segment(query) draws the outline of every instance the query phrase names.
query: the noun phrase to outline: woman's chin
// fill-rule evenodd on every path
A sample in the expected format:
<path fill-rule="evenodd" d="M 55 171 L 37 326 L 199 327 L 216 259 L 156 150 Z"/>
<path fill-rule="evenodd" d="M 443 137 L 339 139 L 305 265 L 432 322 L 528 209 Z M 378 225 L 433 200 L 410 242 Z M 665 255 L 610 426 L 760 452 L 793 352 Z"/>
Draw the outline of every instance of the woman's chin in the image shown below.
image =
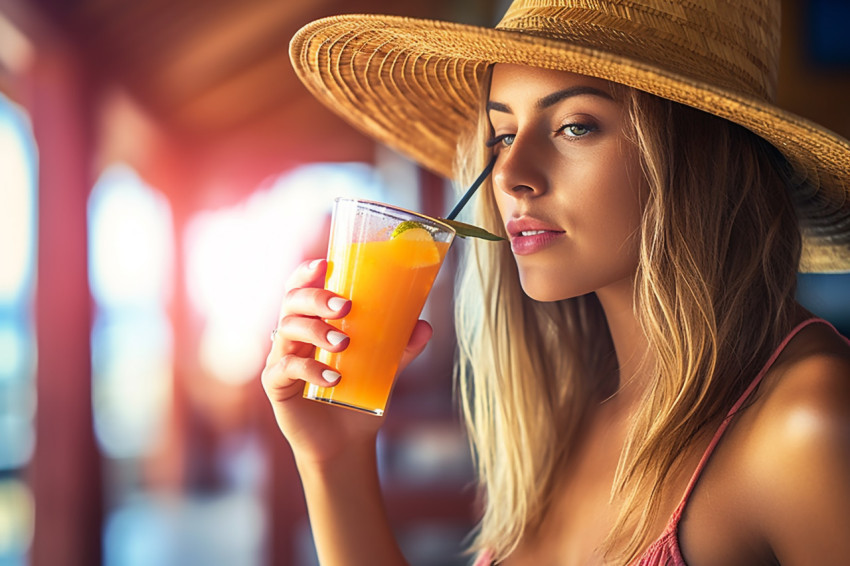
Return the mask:
<path fill-rule="evenodd" d="M 542 282 L 538 281 L 531 281 L 521 278 L 521 283 L 524 293 L 530 298 L 539 302 L 553 302 L 574 297 L 574 295 L 566 291 L 562 285 L 553 285 L 551 281 Z"/>

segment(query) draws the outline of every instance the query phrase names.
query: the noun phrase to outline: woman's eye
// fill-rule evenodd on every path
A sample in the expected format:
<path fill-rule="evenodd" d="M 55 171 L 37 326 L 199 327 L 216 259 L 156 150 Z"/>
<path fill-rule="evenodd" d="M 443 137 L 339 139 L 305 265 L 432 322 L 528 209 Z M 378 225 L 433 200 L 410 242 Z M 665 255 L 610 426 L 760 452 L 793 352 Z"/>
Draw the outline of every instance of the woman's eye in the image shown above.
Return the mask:
<path fill-rule="evenodd" d="M 514 142 L 515 134 L 503 134 L 494 137 L 487 141 L 485 145 L 489 148 L 491 148 L 497 145 L 510 146 Z"/>
<path fill-rule="evenodd" d="M 567 124 L 561 127 L 558 131 L 568 137 L 573 138 L 577 138 L 582 137 L 596 130 L 595 127 L 583 124 L 574 123 L 572 124 Z"/>

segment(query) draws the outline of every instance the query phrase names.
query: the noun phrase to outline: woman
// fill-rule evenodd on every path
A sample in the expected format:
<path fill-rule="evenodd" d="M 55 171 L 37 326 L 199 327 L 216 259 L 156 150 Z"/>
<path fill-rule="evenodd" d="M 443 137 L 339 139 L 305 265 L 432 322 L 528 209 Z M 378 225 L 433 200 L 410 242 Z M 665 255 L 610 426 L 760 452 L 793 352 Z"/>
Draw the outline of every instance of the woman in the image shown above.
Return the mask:
<path fill-rule="evenodd" d="M 511 244 L 475 243 L 466 264 L 457 299 L 460 392 L 486 506 L 472 546 L 479 564 L 635 564 L 656 565 L 845 564 L 850 547 L 850 343 L 794 302 L 796 270 L 850 270 L 849 143 L 772 105 L 778 37 L 778 3 L 666 2 L 515 1 L 496 30 L 380 16 L 350 16 L 317 21 L 300 31 L 291 47 L 295 68 L 315 94 L 369 133 L 437 171 L 466 182 L 495 154 L 493 174 L 477 199 L 474 222 L 509 238 Z M 337 352 L 347 346 L 322 319 L 345 316 L 351 302 L 322 289 L 325 263 L 317 259 L 292 274 L 263 381 L 282 431 L 293 447 L 322 564 L 404 564 L 381 505 L 373 444 L 381 420 L 308 402 L 299 397 L 304 381 L 324 385 L 342 377 L 312 359 L 314 346 Z M 404 364 L 420 352 L 430 336 L 428 324 L 420 321 L 411 338 Z"/>

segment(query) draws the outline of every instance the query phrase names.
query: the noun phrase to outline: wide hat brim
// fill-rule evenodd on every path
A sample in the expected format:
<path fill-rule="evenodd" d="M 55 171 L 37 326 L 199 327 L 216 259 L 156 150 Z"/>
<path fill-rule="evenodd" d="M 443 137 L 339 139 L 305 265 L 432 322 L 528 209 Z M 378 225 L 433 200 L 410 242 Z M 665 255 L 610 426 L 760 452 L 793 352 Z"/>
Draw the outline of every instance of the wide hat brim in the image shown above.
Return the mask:
<path fill-rule="evenodd" d="M 291 40 L 290 56 L 297 75 L 317 98 L 358 129 L 406 155 L 436 173 L 451 178 L 459 138 L 477 118 L 481 77 L 492 63 L 510 63 L 568 71 L 613 81 L 714 114 L 746 127 L 778 148 L 802 175 L 807 176 L 814 193 L 799 196 L 804 245 L 800 271 L 823 272 L 850 271 L 850 186 L 846 178 L 850 167 L 850 142 L 837 134 L 755 96 L 693 79 L 647 62 L 563 41 L 524 33 L 438 21 L 374 15 L 342 15 L 318 20 L 304 26 Z"/>

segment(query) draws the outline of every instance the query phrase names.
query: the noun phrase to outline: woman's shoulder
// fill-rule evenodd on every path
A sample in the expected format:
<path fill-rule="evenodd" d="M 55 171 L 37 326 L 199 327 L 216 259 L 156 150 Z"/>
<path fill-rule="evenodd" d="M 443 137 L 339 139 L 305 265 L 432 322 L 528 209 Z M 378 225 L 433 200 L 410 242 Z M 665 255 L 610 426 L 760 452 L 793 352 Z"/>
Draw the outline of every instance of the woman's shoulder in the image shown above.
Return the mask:
<path fill-rule="evenodd" d="M 750 437 L 761 445 L 773 447 L 776 458 L 789 451 L 799 450 L 812 451 L 822 449 L 827 446 L 824 442 L 832 439 L 845 442 L 850 441 L 850 353 L 850 342 L 828 325 L 817 323 L 806 326 L 792 339 L 766 375 L 760 392 L 756 410 L 757 416 L 753 419 Z"/>
<path fill-rule="evenodd" d="M 850 342 L 826 324 L 814 323 L 803 328 L 789 343 L 765 377 L 762 390 L 758 432 L 786 441 L 803 440 L 805 435 L 825 433 L 850 415 Z"/>
<path fill-rule="evenodd" d="M 770 541 L 775 553 L 780 552 L 806 563 L 831 564 L 838 551 L 850 556 L 850 542 L 838 542 L 834 534 L 850 532 L 850 395 L 850 343 L 826 324 L 810 324 L 793 339 L 765 377 L 745 437 L 747 455 L 743 471 L 752 479 L 750 495 L 757 507 L 765 538 Z M 809 551 L 822 554 L 817 556 L 805 555 Z"/>

